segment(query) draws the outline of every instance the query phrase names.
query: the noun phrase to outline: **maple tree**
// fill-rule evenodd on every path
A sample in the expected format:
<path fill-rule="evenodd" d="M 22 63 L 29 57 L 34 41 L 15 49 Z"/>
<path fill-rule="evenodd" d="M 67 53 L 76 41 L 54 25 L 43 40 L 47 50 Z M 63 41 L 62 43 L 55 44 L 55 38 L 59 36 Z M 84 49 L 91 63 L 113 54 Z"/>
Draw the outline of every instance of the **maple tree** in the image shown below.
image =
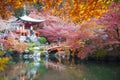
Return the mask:
<path fill-rule="evenodd" d="M 95 49 L 94 50 L 94 46 L 91 42 L 91 41 L 94 37 L 96 33 L 96 31 L 98 31 L 100 29 L 104 29 L 104 26 L 98 25 L 96 22 L 96 20 L 92 20 L 90 21 L 80 25 L 78 25 L 76 29 L 70 33 L 68 34 L 70 35 L 66 36 L 67 39 L 65 45 L 70 46 L 74 52 L 77 51 L 78 51 L 77 56 L 82 57 L 80 58 L 85 58 L 86 57 L 91 53 L 93 53 Z M 76 54 L 75 52 L 74 54 Z"/>
<path fill-rule="evenodd" d="M 11 11 L 13 12 L 12 10 L 22 7 L 25 3 L 30 4 L 34 3 L 35 4 L 39 4 L 40 9 L 43 8 L 45 10 L 52 10 L 52 14 L 57 15 L 58 15 L 64 20 L 70 22 L 79 23 L 79 24 L 83 22 L 84 21 L 89 20 L 94 17 L 98 17 L 98 18 L 103 14 L 101 13 L 107 12 L 108 6 L 113 0 L 1 0 L 0 6 L 1 4 L 0 11 L 0 15 L 4 18 L 6 18 L 11 15 Z"/>
<path fill-rule="evenodd" d="M 78 56 L 82 58 L 84 58 L 91 54 L 93 54 L 98 51 L 102 50 L 103 52 L 99 54 L 104 56 L 104 54 L 106 55 L 119 56 L 120 44 L 120 24 L 119 26 L 120 21 L 119 17 L 120 15 L 119 13 L 120 9 L 120 5 L 118 5 L 114 4 L 109 7 L 109 11 L 108 12 L 103 14 L 103 16 L 99 19 L 94 19 L 90 21 L 85 22 L 85 23 L 78 26 L 77 27 L 76 31 L 74 31 L 68 34 L 70 35 L 65 37 L 67 38 L 66 42 L 66 45 L 72 46 L 71 47 L 75 53 L 76 50 L 77 52 L 78 50 Z"/>
<path fill-rule="evenodd" d="M 98 24 L 100 22 L 101 23 L 102 21 L 102 25 L 105 25 L 107 27 L 104 32 L 104 35 L 108 36 L 107 37 L 105 41 L 105 45 L 109 45 L 109 50 L 112 51 L 113 49 L 114 52 L 119 54 L 120 44 L 120 23 L 119 25 L 120 21 L 120 18 L 119 20 L 120 14 L 119 15 L 120 9 L 120 5 L 115 5 L 113 4 L 110 8 L 108 13 L 106 13 L 102 16 L 104 17 L 102 17 L 98 20 Z"/>
<path fill-rule="evenodd" d="M 21 53 L 27 49 L 27 45 L 23 42 L 19 42 L 19 41 L 12 37 L 7 37 L 9 38 L 5 41 L 4 46 L 5 51 L 6 50 L 10 50 L 11 49 L 16 51 L 20 53 Z"/>
<path fill-rule="evenodd" d="M 75 51 L 78 50 L 79 53 L 78 56 L 83 58 L 87 57 L 89 53 L 93 53 L 95 52 L 97 48 L 101 48 L 105 47 L 105 44 L 102 43 L 103 39 L 101 38 L 106 38 L 107 34 L 106 36 L 105 30 L 108 28 L 107 25 L 99 24 L 96 22 L 98 19 L 94 19 L 90 21 L 86 21 L 86 22 L 80 25 L 76 25 L 72 23 L 66 23 L 62 22 L 58 16 L 51 16 L 49 10 L 48 12 L 46 11 L 47 12 L 41 11 L 43 12 L 37 12 L 43 17 L 44 17 L 46 21 L 45 20 L 44 24 L 45 22 L 44 27 L 41 28 L 40 31 L 42 35 L 47 37 L 49 40 L 49 41 L 53 42 L 57 42 L 60 41 L 65 43 L 61 43 L 65 46 L 71 46 L 69 47 Z M 32 13 L 28 16 L 32 16 L 32 17 L 41 19 L 41 16 L 36 16 L 37 11 L 32 11 Z M 89 44 L 85 44 L 90 41 L 91 43 Z"/>
<path fill-rule="evenodd" d="M 5 19 L 12 15 L 13 14 L 13 10 L 18 8 L 23 7 L 24 4 L 26 3 L 30 4 L 33 3 L 37 3 L 37 0 L 0 0 L 0 13 L 1 17 Z"/>
<path fill-rule="evenodd" d="M 4 31 L 5 30 L 6 31 L 14 29 L 13 28 L 12 23 L 9 23 L 8 20 L 6 20 L 0 19 L 0 31 Z M 2 34 L 1 36 L 3 36 Z M 11 19 L 12 19 L 12 18 L 11 17 Z"/>
<path fill-rule="evenodd" d="M 79 56 L 83 58 L 86 57 L 89 53 L 93 53 L 94 52 L 96 48 L 104 48 L 104 47 L 109 45 L 109 49 L 111 45 L 112 47 L 114 43 L 115 44 L 119 45 L 119 39 L 120 34 L 119 21 L 119 6 L 116 7 L 116 4 L 111 6 L 110 10 L 108 6 L 111 2 L 111 0 L 64 0 L 66 1 L 60 0 L 38 0 L 43 4 L 44 8 L 42 8 L 50 11 L 45 11 L 39 12 L 32 10 L 29 16 L 33 17 L 34 18 L 41 19 L 41 14 L 43 17 L 42 19 L 45 19 L 45 23 L 43 28 L 40 29 L 41 33 L 45 36 L 51 41 L 58 41 L 58 39 L 60 39 L 67 42 L 66 43 L 65 45 L 69 45 L 74 51 L 77 50 L 79 51 L 78 57 Z M 103 24 L 99 24 L 94 21 L 94 17 L 100 18 L 99 20 Z M 63 22 L 61 22 L 60 18 L 69 22 L 70 24 L 67 24 Z M 80 22 L 81 25 L 77 25 L 71 24 L 71 22 L 77 23 L 79 24 Z M 32 2 L 32 0 L 27 0 L 29 3 L 29 1 Z M 39 14 L 40 16 L 36 16 L 36 14 Z M 23 1 L 21 4 L 25 3 L 24 2 L 24 0 Z M 105 12 L 107 12 L 108 13 L 103 14 Z M 6 50 L 7 48 L 8 47 L 9 48 L 7 45 Z M 15 8 L 15 7 L 16 6 L 12 7 Z M 83 22 L 85 23 L 81 24 Z M 53 15 L 50 14 L 52 13 Z M 91 21 L 86 21 L 89 20 Z M 18 7 L 20 7 L 19 5 Z M 91 19 L 93 20 L 90 20 Z"/>
<path fill-rule="evenodd" d="M 47 10 L 45 9 L 50 9 L 52 10 L 52 14 L 57 15 L 58 15 L 64 20 L 70 22 L 78 23 L 79 24 L 83 22 L 84 21 L 89 20 L 94 17 L 100 18 L 98 17 L 102 16 L 102 13 L 107 12 L 108 5 L 111 3 L 111 0 L 40 0 L 41 3 L 45 6 L 44 9 Z"/>
<path fill-rule="evenodd" d="M 76 29 L 74 28 L 76 27 L 71 24 L 57 23 L 49 23 L 49 25 L 45 25 L 40 31 L 42 32 L 40 33 L 47 37 L 49 41 L 57 42 L 60 41 L 65 41 L 66 40 L 66 36 L 71 32 L 72 32 L 72 30 Z"/>
<path fill-rule="evenodd" d="M 110 36 L 110 38 L 117 39 L 115 40 L 120 41 L 120 24 L 119 26 L 120 18 L 119 20 L 120 13 L 119 15 L 120 9 L 120 5 L 112 5 L 109 10 L 110 11 L 102 16 L 104 17 L 102 17 L 98 20 L 101 24 L 101 22 L 107 26 L 107 30 L 106 28 L 107 31 L 105 31 L 109 34 L 107 35 Z"/>
<path fill-rule="evenodd" d="M 30 12 L 29 16 L 36 19 L 44 19 L 45 20 L 42 25 L 42 26 L 41 28 L 41 23 L 39 24 L 39 28 L 38 28 L 40 31 L 41 35 L 42 35 L 48 38 L 49 41 L 54 41 L 52 42 L 56 41 L 54 42 L 58 41 L 59 37 L 60 38 L 63 40 L 65 40 L 65 36 L 62 34 L 67 34 L 67 32 L 73 29 L 72 26 L 72 24 L 67 24 L 61 21 L 61 20 L 58 16 L 54 16 L 50 15 L 51 13 L 51 11 L 41 11 L 39 12 L 34 8 L 32 6 L 31 10 L 32 8 L 32 12 Z"/>
<path fill-rule="evenodd" d="M 119 56 L 120 54 L 119 52 L 120 48 L 120 24 L 119 26 L 120 21 L 119 17 L 120 15 L 119 13 L 120 9 L 120 5 L 112 5 L 109 9 L 109 11 L 103 15 L 100 19 L 95 19 L 95 22 L 90 22 L 90 21 L 81 25 L 81 27 L 77 29 L 78 31 L 71 33 L 70 39 L 67 41 L 70 46 L 71 46 L 74 51 L 78 50 L 78 56 L 82 58 L 84 58 L 88 56 L 89 54 L 93 54 L 98 51 L 102 50 L 103 52 L 99 54 L 104 56 L 104 54 L 106 55 Z"/>

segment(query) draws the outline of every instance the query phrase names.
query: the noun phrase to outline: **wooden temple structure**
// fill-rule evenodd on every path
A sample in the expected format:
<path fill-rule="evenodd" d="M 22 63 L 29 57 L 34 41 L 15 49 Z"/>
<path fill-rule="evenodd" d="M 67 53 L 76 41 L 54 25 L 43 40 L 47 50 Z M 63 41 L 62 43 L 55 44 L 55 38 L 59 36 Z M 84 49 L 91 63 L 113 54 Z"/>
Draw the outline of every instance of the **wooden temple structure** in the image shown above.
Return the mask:
<path fill-rule="evenodd" d="M 25 15 L 21 17 L 19 17 L 17 21 L 20 21 L 22 24 L 16 27 L 15 33 L 19 35 L 24 36 L 33 35 L 40 36 L 40 31 L 36 29 L 34 29 L 34 26 L 37 26 L 41 23 L 45 21 L 45 19 L 43 19 L 41 20 L 32 18 L 26 15 Z"/>

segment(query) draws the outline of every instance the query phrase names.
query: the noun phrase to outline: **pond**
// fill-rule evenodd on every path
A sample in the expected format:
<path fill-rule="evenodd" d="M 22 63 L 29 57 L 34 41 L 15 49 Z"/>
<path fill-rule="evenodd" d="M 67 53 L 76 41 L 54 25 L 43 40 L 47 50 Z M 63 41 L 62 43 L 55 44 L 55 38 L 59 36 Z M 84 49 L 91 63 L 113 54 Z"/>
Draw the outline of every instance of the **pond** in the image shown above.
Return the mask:
<path fill-rule="evenodd" d="M 71 65 L 69 62 L 70 61 L 63 61 L 66 63 L 57 63 L 48 60 L 48 57 L 40 58 L 41 57 L 34 58 L 36 57 L 29 59 L 22 59 L 19 61 L 18 62 L 10 61 L 5 71 L 0 73 L 0 80 L 120 80 L 120 75 L 119 77 L 120 71 L 120 63 L 118 62 L 96 62 L 90 61 L 92 62 L 81 62 L 77 64 L 74 64 L 74 61 Z"/>

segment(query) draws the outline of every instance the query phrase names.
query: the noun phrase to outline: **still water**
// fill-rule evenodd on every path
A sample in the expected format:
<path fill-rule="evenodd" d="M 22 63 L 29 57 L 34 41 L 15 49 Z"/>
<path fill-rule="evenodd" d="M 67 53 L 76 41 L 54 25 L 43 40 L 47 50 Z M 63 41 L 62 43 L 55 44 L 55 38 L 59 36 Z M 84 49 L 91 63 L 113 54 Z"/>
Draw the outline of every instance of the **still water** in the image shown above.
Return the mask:
<path fill-rule="evenodd" d="M 71 65 L 67 60 L 64 64 L 59 63 L 55 63 L 51 61 L 48 60 L 48 58 L 33 58 L 31 59 L 26 59 L 18 61 L 19 62 L 10 61 L 5 71 L 0 73 L 0 80 L 120 80 L 120 63 L 118 62 L 84 62 L 77 64 L 72 63 Z"/>

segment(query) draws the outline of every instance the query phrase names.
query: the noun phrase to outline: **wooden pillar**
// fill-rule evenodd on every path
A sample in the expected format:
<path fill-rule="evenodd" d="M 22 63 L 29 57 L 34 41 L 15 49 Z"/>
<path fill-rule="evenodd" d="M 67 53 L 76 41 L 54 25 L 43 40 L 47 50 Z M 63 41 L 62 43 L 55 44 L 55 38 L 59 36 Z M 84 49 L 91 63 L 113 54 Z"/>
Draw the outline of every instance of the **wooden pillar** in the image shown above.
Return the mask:
<path fill-rule="evenodd" d="M 30 30 L 33 30 L 33 26 L 30 26 Z"/>
<path fill-rule="evenodd" d="M 23 24 L 22 28 L 23 32 L 25 30 L 25 26 Z"/>

